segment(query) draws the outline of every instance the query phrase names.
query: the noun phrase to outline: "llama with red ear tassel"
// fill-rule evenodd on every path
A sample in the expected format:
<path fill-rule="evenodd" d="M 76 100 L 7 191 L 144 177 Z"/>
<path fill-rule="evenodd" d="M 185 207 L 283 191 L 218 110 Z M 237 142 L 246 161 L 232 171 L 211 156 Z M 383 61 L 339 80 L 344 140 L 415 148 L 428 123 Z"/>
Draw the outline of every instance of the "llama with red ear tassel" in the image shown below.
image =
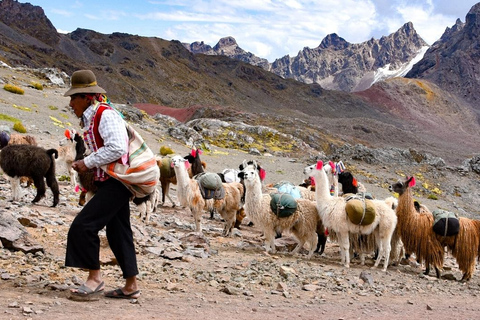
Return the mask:
<path fill-rule="evenodd" d="M 422 206 L 420 212 L 416 210 L 411 189 L 416 185 L 415 177 L 407 177 L 406 181 L 400 181 L 390 186 L 391 191 L 399 193 L 398 206 L 396 210 L 398 217 L 398 228 L 407 254 L 415 253 L 417 260 L 425 264 L 426 268 L 425 274 L 428 274 L 432 265 L 435 268 L 437 277 L 440 277 L 440 270 L 443 266 L 444 256 L 444 246 L 448 249 L 456 259 L 460 269 L 463 273 L 462 281 L 469 281 L 475 269 L 475 262 L 479 254 L 480 230 L 480 221 L 462 217 L 458 218 L 460 226 L 458 234 L 449 236 L 439 235 L 435 233 L 433 228 L 434 220 L 434 216 L 426 206 Z"/>
<path fill-rule="evenodd" d="M 177 181 L 173 167 L 171 165 L 172 157 L 176 155 L 168 155 L 157 159 L 157 164 L 160 170 L 160 181 L 162 192 L 162 205 L 166 204 L 165 203 L 166 196 L 170 201 L 172 203 L 172 207 L 175 207 L 176 205 L 172 198 L 169 195 L 170 184 L 177 184 Z M 188 169 L 188 174 L 191 179 L 195 175 L 196 175 L 205 171 L 206 167 L 206 163 L 200 160 L 200 156 L 202 153 L 202 149 L 192 149 L 190 153 L 184 157 L 191 165 Z"/>
<path fill-rule="evenodd" d="M 330 193 L 330 185 L 322 161 L 318 161 L 316 165 L 312 165 L 304 169 L 304 174 L 314 178 L 316 183 L 316 201 L 318 212 L 326 228 L 336 233 L 340 247 L 341 261 L 347 269 L 350 265 L 350 242 L 349 238 L 350 234 L 363 234 L 365 235 L 374 234 L 379 252 L 377 259 L 373 267 L 377 268 L 383 257 L 384 259 L 383 271 L 387 270 L 391 248 L 391 241 L 397 222 L 397 218 L 394 210 L 383 200 L 369 200 L 373 209 L 374 214 L 368 223 L 364 222 L 363 217 L 358 221 L 353 222 L 351 214 L 347 214 L 347 200 L 342 197 L 332 197 Z M 334 168 L 334 163 L 329 163 L 330 168 Z"/>

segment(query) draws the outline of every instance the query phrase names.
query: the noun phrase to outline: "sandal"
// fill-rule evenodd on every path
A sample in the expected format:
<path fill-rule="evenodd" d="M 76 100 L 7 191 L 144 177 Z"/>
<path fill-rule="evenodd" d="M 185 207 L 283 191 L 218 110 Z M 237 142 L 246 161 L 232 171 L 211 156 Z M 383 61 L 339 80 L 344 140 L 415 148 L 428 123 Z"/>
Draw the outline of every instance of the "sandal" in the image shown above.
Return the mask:
<path fill-rule="evenodd" d="M 118 288 L 118 289 L 106 292 L 105 292 L 104 296 L 109 298 L 126 299 L 138 299 L 138 298 L 140 295 L 140 290 L 135 291 L 129 294 L 125 294 L 122 290 L 123 289 Z"/>
<path fill-rule="evenodd" d="M 98 300 L 98 297 L 100 293 L 104 290 L 104 283 L 103 281 L 93 290 L 85 285 L 86 284 L 82 284 L 80 287 L 76 288 L 76 291 L 71 291 L 70 294 L 69 298 L 73 300 L 83 301 L 87 301 Z"/>

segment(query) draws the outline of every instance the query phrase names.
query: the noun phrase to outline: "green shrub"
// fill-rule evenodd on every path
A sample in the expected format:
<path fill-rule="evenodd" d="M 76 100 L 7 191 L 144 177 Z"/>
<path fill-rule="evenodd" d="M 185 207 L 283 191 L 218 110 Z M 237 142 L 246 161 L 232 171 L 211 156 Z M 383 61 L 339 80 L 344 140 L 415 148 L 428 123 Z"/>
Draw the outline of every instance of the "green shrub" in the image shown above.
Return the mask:
<path fill-rule="evenodd" d="M 40 90 L 40 91 L 43 90 L 43 85 L 37 82 L 33 82 L 32 85 L 35 89 Z"/>
<path fill-rule="evenodd" d="M 48 107 L 49 109 L 54 111 L 59 109 L 58 108 L 58 107 L 50 105 Z"/>
<path fill-rule="evenodd" d="M 3 88 L 4 88 L 4 90 L 17 94 L 21 94 L 22 95 L 24 94 L 24 90 L 19 87 L 13 85 L 7 84 L 5 84 Z"/>
<path fill-rule="evenodd" d="M 25 127 L 24 126 L 21 122 L 16 122 L 13 127 L 13 131 L 14 130 L 20 133 L 25 133 L 27 132 Z"/>
<path fill-rule="evenodd" d="M 428 199 L 434 200 L 438 200 L 438 199 L 437 195 L 433 194 L 430 194 L 428 197 Z"/>
<path fill-rule="evenodd" d="M 13 122 L 13 123 L 20 122 L 20 120 L 11 116 L 3 114 L 0 114 L 0 120 L 3 120 Z"/>
<path fill-rule="evenodd" d="M 173 154 L 174 153 L 172 149 L 171 148 L 166 146 L 162 146 L 160 149 L 160 154 L 161 156 L 165 156 L 169 154 Z"/>

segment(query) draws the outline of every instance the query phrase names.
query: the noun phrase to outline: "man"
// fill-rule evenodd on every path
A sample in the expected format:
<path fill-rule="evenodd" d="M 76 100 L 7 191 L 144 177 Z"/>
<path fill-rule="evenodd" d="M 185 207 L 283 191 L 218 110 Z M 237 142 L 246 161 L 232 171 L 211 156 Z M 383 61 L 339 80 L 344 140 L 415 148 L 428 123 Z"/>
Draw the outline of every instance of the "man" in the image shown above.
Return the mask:
<path fill-rule="evenodd" d="M 71 299 L 88 300 L 104 291 L 105 285 L 102 279 L 99 259 L 100 243 L 98 232 L 106 226 L 106 233 L 109 244 L 121 268 L 125 282 L 124 287 L 104 293 L 106 297 L 115 298 L 137 299 L 140 295 L 136 278 L 138 271 L 132 232 L 130 222 L 130 212 L 129 203 L 132 193 L 119 181 L 107 175 L 100 166 L 117 161 L 125 161 L 128 154 L 128 137 L 124 121 L 120 115 L 106 103 L 105 90 L 97 85 L 95 74 L 89 70 L 80 70 L 73 73 L 71 79 L 71 87 L 64 96 L 70 96 L 70 106 L 77 117 L 81 119 L 81 126 L 85 129 L 84 138 L 87 149 L 91 152 L 85 158 L 74 162 L 72 166 L 80 175 L 93 170 L 98 191 L 79 213 L 72 223 L 68 235 L 65 265 L 69 267 L 75 267 L 89 270 L 87 280 L 80 287 L 71 290 Z"/>

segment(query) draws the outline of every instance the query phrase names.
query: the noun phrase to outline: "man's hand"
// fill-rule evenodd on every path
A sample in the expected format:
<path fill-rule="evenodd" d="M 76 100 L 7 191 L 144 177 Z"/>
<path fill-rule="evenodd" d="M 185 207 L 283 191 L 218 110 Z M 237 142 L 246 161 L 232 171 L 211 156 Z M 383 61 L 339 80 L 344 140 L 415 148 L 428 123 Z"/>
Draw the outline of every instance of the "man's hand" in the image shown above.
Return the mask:
<path fill-rule="evenodd" d="M 90 169 L 87 167 L 86 166 L 83 159 L 81 160 L 80 160 L 73 162 L 72 167 L 75 170 L 80 173 L 85 173 L 89 171 Z"/>

